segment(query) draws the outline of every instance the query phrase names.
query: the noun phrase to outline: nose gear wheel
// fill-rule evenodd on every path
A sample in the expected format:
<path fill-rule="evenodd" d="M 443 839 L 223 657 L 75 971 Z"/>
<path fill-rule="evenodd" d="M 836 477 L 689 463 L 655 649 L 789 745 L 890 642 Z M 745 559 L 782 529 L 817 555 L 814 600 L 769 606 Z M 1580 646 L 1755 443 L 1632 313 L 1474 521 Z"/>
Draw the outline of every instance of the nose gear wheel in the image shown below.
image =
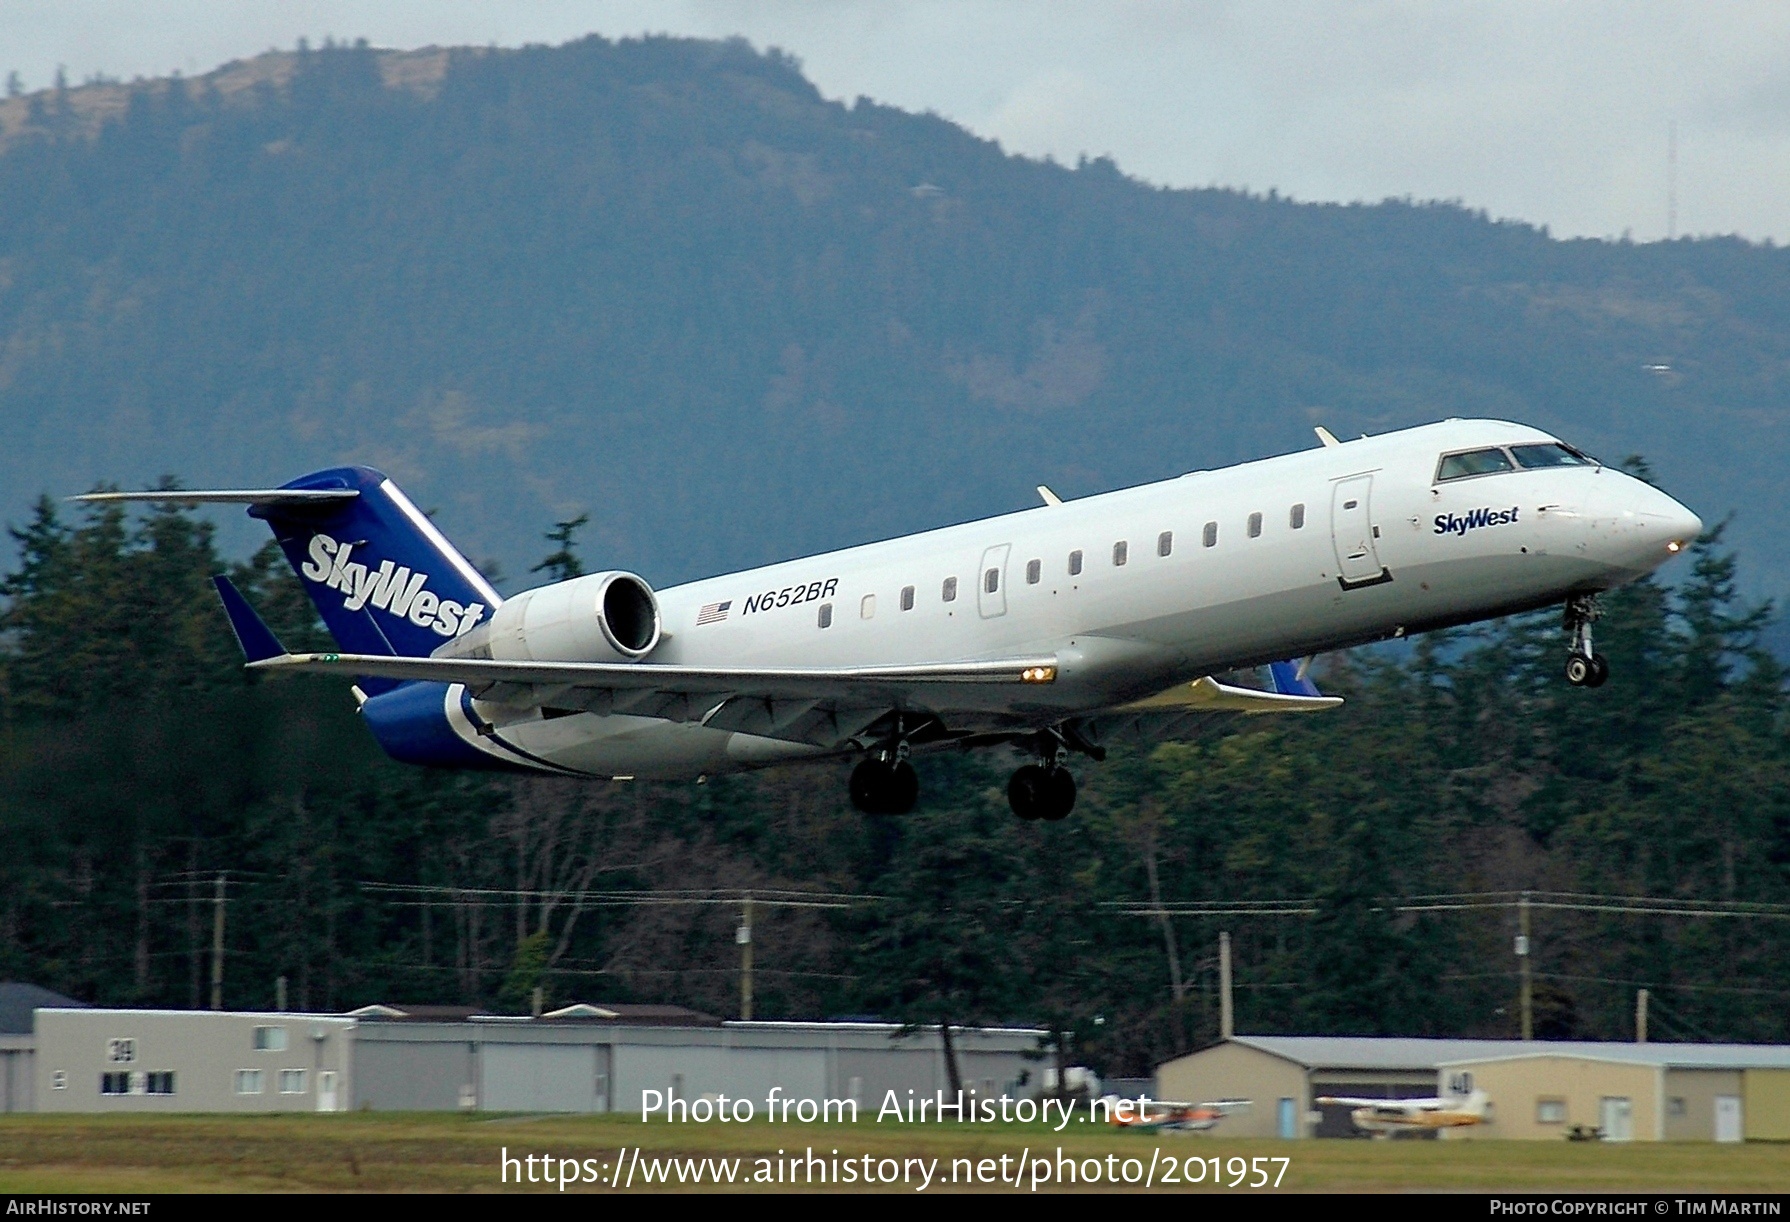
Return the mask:
<path fill-rule="evenodd" d="M 1609 676 L 1609 665 L 1603 655 L 1596 653 L 1593 646 L 1592 625 L 1602 614 L 1594 595 L 1575 595 L 1568 599 L 1564 607 L 1563 626 L 1572 636 L 1565 668 L 1567 680 L 1572 686 L 1594 688 L 1602 686 Z"/>

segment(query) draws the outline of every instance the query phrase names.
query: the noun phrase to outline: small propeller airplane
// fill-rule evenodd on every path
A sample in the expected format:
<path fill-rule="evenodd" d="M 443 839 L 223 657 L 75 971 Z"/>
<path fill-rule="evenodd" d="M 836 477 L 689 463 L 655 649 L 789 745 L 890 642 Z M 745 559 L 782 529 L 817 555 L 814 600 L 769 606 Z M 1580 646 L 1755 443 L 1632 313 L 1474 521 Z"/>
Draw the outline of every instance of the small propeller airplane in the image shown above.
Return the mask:
<path fill-rule="evenodd" d="M 1166 1101 L 1146 1099 L 1122 1100 L 1115 1096 L 1106 1101 L 1111 1122 L 1116 1128 L 1153 1133 L 1193 1133 L 1211 1131 L 1229 1114 L 1251 1108 L 1253 1101 L 1248 1099 L 1230 1099 L 1202 1102 Z"/>
<path fill-rule="evenodd" d="M 1322 1096 L 1315 1101 L 1320 1105 L 1349 1106 L 1351 1119 L 1356 1127 L 1378 1138 L 1390 1137 L 1399 1133 L 1419 1133 L 1484 1124 L 1490 1119 L 1490 1101 L 1484 1090 L 1470 1089 L 1463 1093 L 1423 1098 L 1389 1099 L 1337 1096 Z"/>

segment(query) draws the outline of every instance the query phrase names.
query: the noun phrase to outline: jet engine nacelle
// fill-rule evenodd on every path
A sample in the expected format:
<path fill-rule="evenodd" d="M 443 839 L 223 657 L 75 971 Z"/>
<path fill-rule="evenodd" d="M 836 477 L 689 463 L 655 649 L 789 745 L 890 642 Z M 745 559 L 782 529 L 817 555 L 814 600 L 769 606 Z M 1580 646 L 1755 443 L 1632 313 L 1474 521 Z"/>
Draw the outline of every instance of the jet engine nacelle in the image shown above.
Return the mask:
<path fill-rule="evenodd" d="M 623 571 L 609 571 L 527 591 L 503 602 L 488 622 L 457 642 L 456 654 L 483 656 L 502 661 L 587 662 L 634 661 L 648 655 L 661 638 L 661 620 L 654 591 L 641 577 Z"/>

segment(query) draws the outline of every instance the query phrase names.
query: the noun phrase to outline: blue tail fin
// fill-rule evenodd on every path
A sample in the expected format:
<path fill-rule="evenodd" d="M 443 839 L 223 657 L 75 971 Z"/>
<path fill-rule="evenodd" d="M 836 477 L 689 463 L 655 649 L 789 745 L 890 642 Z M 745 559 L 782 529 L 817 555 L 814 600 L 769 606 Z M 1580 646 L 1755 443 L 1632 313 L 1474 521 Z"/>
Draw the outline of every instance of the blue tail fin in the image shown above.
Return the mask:
<path fill-rule="evenodd" d="M 1269 667 L 1270 679 L 1275 692 L 1282 695 L 1320 696 L 1322 694 L 1306 673 L 1309 658 L 1304 664 L 1291 661 L 1271 663 Z"/>
<path fill-rule="evenodd" d="M 256 503 L 249 513 L 267 521 L 327 627 L 344 652 L 421 658 L 489 616 L 502 599 L 388 477 L 367 467 L 343 467 L 312 473 L 283 486 L 287 489 L 350 489 L 359 494 L 347 499 Z"/>

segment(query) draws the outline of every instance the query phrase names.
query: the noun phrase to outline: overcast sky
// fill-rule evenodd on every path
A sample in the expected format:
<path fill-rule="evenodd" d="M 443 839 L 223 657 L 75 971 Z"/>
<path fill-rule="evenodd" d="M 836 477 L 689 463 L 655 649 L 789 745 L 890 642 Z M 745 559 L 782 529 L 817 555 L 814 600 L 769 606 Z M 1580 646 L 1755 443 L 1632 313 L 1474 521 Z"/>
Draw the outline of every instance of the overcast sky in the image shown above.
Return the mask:
<path fill-rule="evenodd" d="M 1668 221 L 1668 132 L 1677 128 L 1677 231 L 1790 239 L 1790 5 L 1778 0 L 1580 0 L 1308 2 L 1304 0 L 1108 0 L 1100 4 L 950 0 L 809 3 L 796 0 L 584 0 L 362 0 L 0 0 L 0 71 L 16 68 L 30 88 L 48 84 L 60 63 L 73 78 L 194 73 L 304 37 L 365 37 L 380 46 L 561 42 L 593 31 L 614 37 L 650 31 L 705 36 L 739 35 L 793 52 L 828 97 L 867 96 L 912 110 L 933 110 L 1028 156 L 1112 155 L 1126 172 L 1160 184 L 1273 188 L 1302 199 L 1453 198 L 1496 215 L 1550 225 L 1556 234 L 1664 237 Z"/>

